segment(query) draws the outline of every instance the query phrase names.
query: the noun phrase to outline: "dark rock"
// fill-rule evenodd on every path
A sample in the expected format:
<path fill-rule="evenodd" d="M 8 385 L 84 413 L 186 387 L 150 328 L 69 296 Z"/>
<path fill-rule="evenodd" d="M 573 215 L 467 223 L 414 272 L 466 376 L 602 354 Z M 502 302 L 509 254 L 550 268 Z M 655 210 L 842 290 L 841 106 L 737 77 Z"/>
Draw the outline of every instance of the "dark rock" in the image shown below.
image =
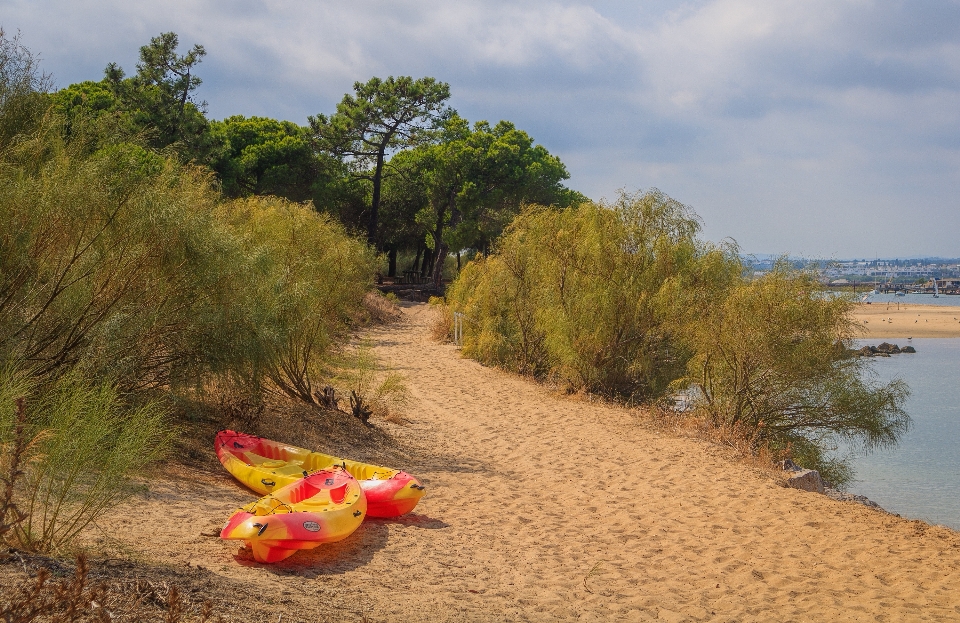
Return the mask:
<path fill-rule="evenodd" d="M 800 471 L 794 472 L 792 476 L 787 479 L 786 486 L 806 491 L 820 493 L 824 493 L 825 489 L 822 478 L 818 472 L 814 470 L 802 469 Z"/>
<path fill-rule="evenodd" d="M 778 463 L 781 470 L 794 472 L 798 471 L 802 471 L 803 468 L 798 466 L 790 459 L 786 459 Z"/>
<path fill-rule="evenodd" d="M 870 346 L 866 345 L 857 350 L 851 352 L 852 354 L 867 357 L 875 356 L 884 357 L 888 357 L 895 354 L 906 353 L 914 353 L 917 351 L 911 346 L 906 346 L 901 348 L 896 344 L 892 344 L 885 342 L 877 346 Z"/>
<path fill-rule="evenodd" d="M 864 496 L 840 491 L 832 488 L 826 488 L 825 494 L 832 499 L 839 501 L 851 502 L 860 504 L 884 512 L 888 512 L 876 503 Z"/>

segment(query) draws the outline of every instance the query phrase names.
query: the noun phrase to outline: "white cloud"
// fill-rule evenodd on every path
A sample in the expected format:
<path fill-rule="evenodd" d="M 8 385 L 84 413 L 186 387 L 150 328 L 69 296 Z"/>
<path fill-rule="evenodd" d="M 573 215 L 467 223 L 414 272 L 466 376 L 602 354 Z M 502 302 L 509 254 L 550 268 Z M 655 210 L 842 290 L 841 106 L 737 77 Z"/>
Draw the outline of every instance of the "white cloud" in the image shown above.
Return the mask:
<path fill-rule="evenodd" d="M 132 72 L 139 47 L 160 32 L 174 30 L 184 45 L 203 43 L 209 54 L 201 67 L 202 93 L 213 116 L 261 114 L 305 122 L 306 115 L 330 111 L 354 82 L 375 75 L 431 75 L 451 83 L 454 105 L 470 119 L 512 119 L 569 164 L 572 185 L 594 196 L 613 196 L 616 189 L 656 186 L 699 209 L 710 237 L 735 236 L 749 251 L 842 255 L 875 253 L 871 240 L 886 236 L 889 254 L 922 252 L 960 256 L 954 232 L 960 224 L 960 3 L 950 0 L 908 3 L 903 0 L 651 0 L 641 3 L 533 0 L 529 2 L 376 0 L 348 3 L 325 0 L 172 0 L 162 4 L 140 0 L 0 0 L 0 24 L 10 31 L 19 28 L 28 47 L 41 54 L 59 84 L 98 78 L 107 62 L 117 61 Z"/>

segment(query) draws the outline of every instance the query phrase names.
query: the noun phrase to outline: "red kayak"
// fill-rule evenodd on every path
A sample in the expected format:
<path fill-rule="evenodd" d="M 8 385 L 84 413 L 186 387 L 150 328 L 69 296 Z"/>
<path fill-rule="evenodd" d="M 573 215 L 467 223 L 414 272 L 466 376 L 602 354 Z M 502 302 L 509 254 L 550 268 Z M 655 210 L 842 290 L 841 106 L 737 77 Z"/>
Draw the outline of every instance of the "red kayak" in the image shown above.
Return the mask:
<path fill-rule="evenodd" d="M 359 482 L 367 501 L 367 515 L 373 517 L 396 517 L 412 511 L 425 492 L 425 487 L 414 477 L 403 471 L 349 460 L 274 441 L 260 437 L 223 429 L 216 436 L 215 447 L 219 459 L 226 469 L 241 482 L 258 493 L 266 494 L 297 481 L 317 471 L 340 465 Z"/>
<path fill-rule="evenodd" d="M 258 562 L 271 563 L 283 560 L 299 550 L 314 548 L 322 544 L 342 540 L 354 532 L 361 525 L 367 506 L 366 499 L 358 482 L 347 472 L 339 467 L 315 472 L 273 492 L 235 512 L 221 531 L 221 538 L 229 540 L 241 540 L 249 547 Z"/>

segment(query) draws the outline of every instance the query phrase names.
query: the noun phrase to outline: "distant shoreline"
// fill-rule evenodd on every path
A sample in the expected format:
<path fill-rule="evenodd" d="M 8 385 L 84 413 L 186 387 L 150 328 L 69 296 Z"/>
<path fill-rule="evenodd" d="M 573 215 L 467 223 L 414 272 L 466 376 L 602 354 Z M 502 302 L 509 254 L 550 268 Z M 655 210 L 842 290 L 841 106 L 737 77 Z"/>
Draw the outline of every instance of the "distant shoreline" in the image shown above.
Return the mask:
<path fill-rule="evenodd" d="M 870 304 L 857 304 L 852 315 L 864 332 L 861 336 L 866 339 L 902 339 L 911 337 L 924 338 L 960 338 L 960 307 L 952 306 L 941 306 L 891 302 L 878 302 Z"/>

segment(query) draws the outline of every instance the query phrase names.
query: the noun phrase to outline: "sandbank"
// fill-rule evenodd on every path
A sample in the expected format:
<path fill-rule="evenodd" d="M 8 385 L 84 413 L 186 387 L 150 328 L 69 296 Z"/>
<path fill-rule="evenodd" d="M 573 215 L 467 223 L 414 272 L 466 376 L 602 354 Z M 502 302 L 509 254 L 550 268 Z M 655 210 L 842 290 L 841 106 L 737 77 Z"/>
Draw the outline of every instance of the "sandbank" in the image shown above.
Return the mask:
<path fill-rule="evenodd" d="M 953 338 L 960 337 L 960 307 L 921 305 L 892 302 L 888 303 L 859 304 L 855 307 L 854 318 L 864 330 L 864 337 L 871 339 L 916 337 L 921 338 Z"/>

